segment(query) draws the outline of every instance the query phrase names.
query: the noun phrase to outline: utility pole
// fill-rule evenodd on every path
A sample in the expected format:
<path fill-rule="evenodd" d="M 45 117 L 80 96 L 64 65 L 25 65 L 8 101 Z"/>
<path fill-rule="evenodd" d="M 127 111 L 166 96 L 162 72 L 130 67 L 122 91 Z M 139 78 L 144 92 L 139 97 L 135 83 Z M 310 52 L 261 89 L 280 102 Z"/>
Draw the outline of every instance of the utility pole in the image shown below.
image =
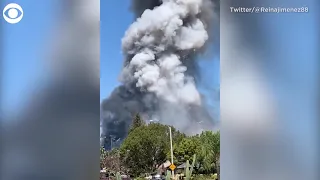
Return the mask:
<path fill-rule="evenodd" d="M 172 138 L 172 134 L 171 127 L 169 126 L 170 140 L 171 155 L 171 164 L 174 164 L 173 159 L 173 151 Z M 172 170 L 172 179 L 174 179 L 174 170 Z"/>

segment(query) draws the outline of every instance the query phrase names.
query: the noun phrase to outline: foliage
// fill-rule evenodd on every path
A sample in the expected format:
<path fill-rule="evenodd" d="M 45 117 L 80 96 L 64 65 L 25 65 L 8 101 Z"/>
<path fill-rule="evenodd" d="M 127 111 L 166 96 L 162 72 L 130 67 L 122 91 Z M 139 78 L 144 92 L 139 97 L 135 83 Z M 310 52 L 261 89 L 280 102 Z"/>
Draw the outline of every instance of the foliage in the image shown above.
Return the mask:
<path fill-rule="evenodd" d="M 106 152 L 102 147 L 100 150 L 100 169 L 104 168 L 109 172 L 116 176 L 116 172 L 120 172 L 138 177 L 143 173 L 148 173 L 155 172 L 158 166 L 166 161 L 171 159 L 169 135 L 169 126 L 156 123 L 145 124 L 145 123 L 139 114 L 136 114 L 133 119 L 133 123 L 128 136 L 123 142 L 119 149 L 113 149 L 112 151 Z M 191 174 L 197 174 L 201 173 L 206 175 L 214 173 L 217 173 L 217 177 L 197 176 L 193 176 L 199 178 L 214 179 L 219 178 L 220 172 L 219 168 L 220 152 L 220 132 L 204 131 L 200 135 L 188 136 L 179 132 L 172 127 L 173 143 L 174 162 L 177 166 L 187 162 L 193 161 L 195 169 L 192 168 Z M 197 159 L 193 158 L 193 154 L 197 154 Z M 169 171 L 166 178 L 171 174 Z M 190 168 L 186 175 L 190 173 Z"/>
<path fill-rule="evenodd" d="M 105 168 L 106 168 L 107 164 L 106 159 L 108 154 L 107 153 L 103 147 L 100 147 L 100 168 L 101 170 Z"/>
<path fill-rule="evenodd" d="M 129 133 L 133 131 L 133 130 L 137 128 L 145 125 L 145 123 L 143 119 L 141 117 L 139 113 L 137 113 L 133 118 L 132 125 L 130 130 Z"/>
<path fill-rule="evenodd" d="M 115 173 L 119 171 L 124 172 L 126 172 L 125 168 L 122 166 L 121 165 L 120 158 L 120 154 L 119 149 L 114 149 L 111 151 L 107 151 L 102 147 L 100 147 L 100 167 L 101 171 L 102 169 L 106 170 L 106 173 L 109 174 L 117 174 Z"/>
<path fill-rule="evenodd" d="M 202 132 L 200 136 L 201 148 L 199 160 L 200 164 L 199 170 L 206 173 L 212 173 L 213 171 L 217 171 L 219 162 L 220 154 L 220 132 L 204 131 L 206 132 Z"/>
<path fill-rule="evenodd" d="M 212 179 L 215 180 L 217 180 L 218 176 L 217 177 L 217 173 L 216 173 L 212 175 Z"/>
<path fill-rule="evenodd" d="M 174 151 L 173 149 L 174 155 L 174 160 L 175 164 L 182 164 L 186 162 L 186 161 L 190 161 L 193 159 L 193 155 L 197 153 L 201 150 L 201 144 L 200 140 L 198 136 L 193 136 L 191 137 L 186 137 L 181 140 L 180 143 L 174 145 Z M 168 153 L 166 158 L 170 158 L 170 153 Z"/>
<path fill-rule="evenodd" d="M 138 177 L 133 180 L 145 180 L 145 178 L 143 177 Z"/>
<path fill-rule="evenodd" d="M 188 137 L 183 138 L 179 143 L 174 145 L 174 163 L 179 165 L 182 164 L 188 160 L 191 161 L 193 153 L 198 155 L 196 165 L 195 173 L 201 173 L 208 174 L 218 172 L 219 176 L 219 169 L 218 164 L 219 166 L 220 148 L 220 132 L 205 131 L 199 135 Z M 166 158 L 170 158 L 170 153 L 168 153 Z"/>
<path fill-rule="evenodd" d="M 167 160 L 166 155 L 170 149 L 169 134 L 169 130 L 168 126 L 157 123 L 152 123 L 147 126 L 141 126 L 137 127 L 130 132 L 128 136 L 124 141 L 120 148 L 120 152 L 121 160 L 134 176 L 138 176 L 142 173 L 149 172 L 155 172 L 156 168 Z M 178 131 L 172 128 L 173 143 L 179 143 L 185 136 Z"/>
<path fill-rule="evenodd" d="M 199 174 L 201 175 L 197 175 L 191 178 L 194 180 L 217 180 L 213 175 Z"/>

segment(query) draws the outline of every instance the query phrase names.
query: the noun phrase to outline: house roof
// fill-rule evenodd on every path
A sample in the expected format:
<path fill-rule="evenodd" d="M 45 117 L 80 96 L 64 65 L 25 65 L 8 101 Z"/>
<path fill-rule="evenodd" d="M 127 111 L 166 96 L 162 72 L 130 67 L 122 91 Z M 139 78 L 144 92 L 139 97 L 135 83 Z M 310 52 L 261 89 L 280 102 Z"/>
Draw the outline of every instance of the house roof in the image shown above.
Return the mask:
<path fill-rule="evenodd" d="M 184 163 L 182 164 L 178 166 L 177 165 L 177 169 L 182 169 L 186 168 L 186 163 Z M 190 164 L 190 166 L 191 166 L 191 165 Z"/>
<path fill-rule="evenodd" d="M 184 163 L 178 166 L 177 165 L 177 169 L 182 169 L 186 168 L 186 163 Z"/>

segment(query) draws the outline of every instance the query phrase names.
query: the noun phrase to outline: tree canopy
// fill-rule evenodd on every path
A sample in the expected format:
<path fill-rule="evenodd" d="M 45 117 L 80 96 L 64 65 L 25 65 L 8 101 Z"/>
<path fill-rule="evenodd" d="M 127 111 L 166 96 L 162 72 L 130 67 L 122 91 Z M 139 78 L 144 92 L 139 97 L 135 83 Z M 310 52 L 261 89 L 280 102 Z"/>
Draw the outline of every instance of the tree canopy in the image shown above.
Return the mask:
<path fill-rule="evenodd" d="M 169 132 L 168 126 L 157 123 L 152 123 L 147 126 L 141 126 L 133 130 L 125 140 L 120 148 L 121 157 L 124 164 L 130 169 L 133 174 L 138 175 L 142 173 L 155 171 L 157 166 L 161 165 L 163 163 L 167 160 L 167 153 L 170 149 Z M 172 128 L 172 134 L 174 143 L 178 143 L 186 136 L 179 132 Z"/>
<path fill-rule="evenodd" d="M 201 163 L 199 164 L 201 165 L 200 169 L 203 171 L 208 172 L 217 171 L 218 166 L 217 168 L 218 161 L 220 157 L 220 131 L 216 132 L 208 131 L 204 131 L 206 132 L 202 132 L 200 136 L 201 145 L 200 158 Z"/>
<path fill-rule="evenodd" d="M 180 142 L 175 144 L 173 149 L 174 155 L 174 163 L 179 165 L 185 163 L 187 160 L 192 161 L 193 157 L 194 154 L 198 154 L 200 152 L 201 148 L 201 143 L 199 137 L 195 136 L 191 136 L 193 137 L 187 137 L 183 138 Z M 168 159 L 170 159 L 170 153 L 168 153 L 167 156 Z"/>
<path fill-rule="evenodd" d="M 119 149 L 115 149 L 111 151 L 107 152 L 102 148 L 101 151 L 100 164 L 101 168 L 106 167 L 111 171 L 124 171 L 136 177 L 144 173 L 148 173 L 155 172 L 158 166 L 171 159 L 169 131 L 169 126 L 157 123 L 146 124 L 139 114 L 136 114 L 133 118 L 132 126 L 128 135 L 121 145 Z M 220 132 L 206 131 L 194 136 L 187 136 L 184 134 L 171 127 L 172 130 L 173 142 L 174 164 L 178 166 L 186 162 L 187 160 L 192 161 L 194 153 L 197 157 L 195 171 L 197 173 L 211 174 L 218 172 L 218 177 L 219 175 L 220 145 Z"/>
<path fill-rule="evenodd" d="M 135 129 L 139 127 L 144 126 L 145 124 L 144 120 L 142 119 L 139 113 L 138 113 L 134 115 L 131 128 L 129 132 L 129 133 Z"/>

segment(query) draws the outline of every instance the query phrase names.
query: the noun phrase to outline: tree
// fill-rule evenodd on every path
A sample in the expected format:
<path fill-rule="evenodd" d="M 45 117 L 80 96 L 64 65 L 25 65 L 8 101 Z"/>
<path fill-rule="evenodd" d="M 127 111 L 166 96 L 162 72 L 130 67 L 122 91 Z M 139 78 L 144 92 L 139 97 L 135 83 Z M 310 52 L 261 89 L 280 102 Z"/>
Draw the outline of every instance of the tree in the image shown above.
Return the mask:
<path fill-rule="evenodd" d="M 200 159 L 201 169 L 205 172 L 210 173 L 208 172 L 218 171 L 219 168 L 220 164 L 219 160 L 220 158 L 220 131 L 216 132 L 208 131 L 204 131 L 206 132 L 202 132 L 200 136 L 201 148 Z M 218 172 L 218 176 L 219 176 L 219 172 Z"/>
<path fill-rule="evenodd" d="M 104 169 L 108 172 L 107 173 L 115 174 L 115 172 L 122 171 L 123 171 L 123 169 L 120 162 L 120 154 L 119 149 L 116 149 L 116 148 L 111 151 L 107 151 L 102 147 L 100 147 L 100 169 Z"/>
<path fill-rule="evenodd" d="M 201 144 L 200 140 L 198 136 L 194 136 L 190 137 L 186 137 L 182 139 L 182 141 L 177 144 L 174 145 L 174 150 L 173 148 L 174 156 L 174 163 L 179 165 L 184 163 L 188 160 L 191 161 L 193 160 L 193 156 L 194 154 L 198 154 L 201 150 Z M 170 155 L 171 156 L 169 152 L 167 155 L 169 159 Z"/>
<path fill-rule="evenodd" d="M 105 168 L 106 168 L 107 164 L 106 160 L 107 156 L 107 153 L 103 147 L 100 147 L 100 168 L 101 170 Z"/>
<path fill-rule="evenodd" d="M 133 131 L 133 130 L 137 128 L 145 125 L 145 123 L 143 119 L 141 117 L 139 113 L 135 114 L 137 115 L 134 115 L 131 128 L 129 132 L 129 133 Z"/>
<path fill-rule="evenodd" d="M 151 124 L 138 127 L 134 128 L 130 133 L 121 146 L 120 149 L 121 160 L 129 170 L 133 176 L 138 176 L 143 173 L 150 172 L 155 172 L 156 168 L 167 160 L 166 155 L 170 148 L 169 134 L 169 130 L 168 126 L 157 123 L 151 123 Z M 186 136 L 172 128 L 173 141 L 178 142 Z"/>

